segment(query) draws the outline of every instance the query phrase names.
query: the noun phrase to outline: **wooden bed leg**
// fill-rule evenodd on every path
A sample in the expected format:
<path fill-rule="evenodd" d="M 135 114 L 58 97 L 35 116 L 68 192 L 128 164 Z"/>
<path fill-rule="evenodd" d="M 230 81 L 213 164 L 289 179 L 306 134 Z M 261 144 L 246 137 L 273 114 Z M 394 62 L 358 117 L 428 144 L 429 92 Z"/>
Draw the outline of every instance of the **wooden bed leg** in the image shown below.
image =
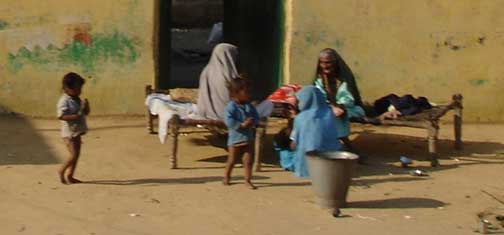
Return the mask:
<path fill-rule="evenodd" d="M 147 128 L 149 132 L 149 134 L 154 134 L 155 132 L 154 133 L 153 122 L 153 115 L 149 112 L 151 111 L 147 110 L 147 120 L 148 124 Z"/>
<path fill-rule="evenodd" d="M 147 106 L 147 128 L 150 134 L 154 134 L 155 133 L 153 127 L 153 116 L 150 112 L 149 108 Z M 146 85 L 145 88 L 145 95 L 146 97 L 153 93 L 152 85 Z"/>
<path fill-rule="evenodd" d="M 433 122 L 429 125 L 428 130 L 428 145 L 429 155 L 432 167 L 436 167 L 439 166 L 438 156 L 437 147 L 437 142 L 439 130 L 439 126 L 438 126 L 437 122 Z"/>
<path fill-rule="evenodd" d="M 455 149 L 460 150 L 462 149 L 462 139 L 461 141 L 462 133 L 462 99 L 462 95 L 458 94 L 457 94 L 452 97 L 455 105 L 454 112 L 454 116 L 453 120 L 454 126 L 455 146 Z"/>
<path fill-rule="evenodd" d="M 261 120 L 259 126 L 256 130 L 255 143 L 254 149 L 255 148 L 254 152 L 255 158 L 254 156 L 255 171 L 260 173 L 261 169 L 261 164 L 263 156 L 264 144 L 264 138 L 266 130 L 267 121 L 265 120 Z"/>
<path fill-rule="evenodd" d="M 173 116 L 170 121 L 169 124 L 170 133 L 169 134 L 171 138 L 169 143 L 170 145 L 169 147 L 171 151 L 170 152 L 170 157 L 171 169 L 177 169 L 177 164 L 178 142 L 178 138 L 180 126 L 180 116 L 178 115 L 173 115 Z"/>

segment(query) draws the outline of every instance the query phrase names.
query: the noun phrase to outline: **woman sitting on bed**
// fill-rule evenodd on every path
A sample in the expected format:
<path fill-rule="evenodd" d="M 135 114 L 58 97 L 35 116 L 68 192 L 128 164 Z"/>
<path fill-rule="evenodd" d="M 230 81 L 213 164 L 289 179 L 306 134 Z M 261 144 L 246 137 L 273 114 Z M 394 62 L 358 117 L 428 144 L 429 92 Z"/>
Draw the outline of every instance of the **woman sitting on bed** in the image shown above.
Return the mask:
<path fill-rule="evenodd" d="M 350 151 L 355 151 L 352 146 L 348 137 L 350 133 L 350 124 L 349 119 L 353 117 L 363 117 L 365 113 L 361 106 L 361 99 L 352 72 L 342 59 L 334 49 L 327 48 L 321 51 L 319 55 L 314 85 L 322 91 L 331 107 L 332 110 L 336 117 L 336 121 L 338 132 L 338 137 Z"/>
<path fill-rule="evenodd" d="M 200 76 L 197 106 L 198 114 L 203 117 L 208 119 L 223 120 L 224 109 L 230 100 L 230 96 L 227 85 L 233 78 L 239 77 L 237 66 L 238 58 L 238 48 L 232 44 L 222 43 L 216 46 L 213 51 L 209 62 L 202 72 Z"/>
<path fill-rule="evenodd" d="M 183 119 L 197 119 L 224 120 L 224 111 L 226 106 L 231 99 L 227 84 L 233 79 L 240 76 L 237 69 L 238 55 L 238 48 L 232 44 L 222 43 L 216 46 L 213 51 L 209 62 L 202 72 L 200 76 L 197 104 L 190 103 L 181 97 L 174 98 L 168 95 L 158 93 L 150 94 L 146 99 L 145 103 L 149 108 L 150 113 L 154 115 L 159 115 L 159 139 L 163 143 L 167 135 L 168 121 L 176 114 Z M 273 103 L 269 101 L 264 101 L 256 107 L 260 117 L 266 117 L 270 115 L 273 109 Z"/>
<path fill-rule="evenodd" d="M 197 106 L 197 112 L 199 116 L 207 119 L 220 120 L 224 120 L 224 111 L 227 103 L 231 101 L 230 94 L 228 90 L 228 83 L 235 78 L 240 77 L 237 66 L 238 62 L 238 48 L 232 44 L 222 43 L 216 46 L 213 51 L 209 62 L 202 72 L 200 76 Z M 270 115 L 273 109 L 273 103 L 269 101 L 264 101 L 255 107 L 259 113 L 260 117 L 266 117 Z"/>

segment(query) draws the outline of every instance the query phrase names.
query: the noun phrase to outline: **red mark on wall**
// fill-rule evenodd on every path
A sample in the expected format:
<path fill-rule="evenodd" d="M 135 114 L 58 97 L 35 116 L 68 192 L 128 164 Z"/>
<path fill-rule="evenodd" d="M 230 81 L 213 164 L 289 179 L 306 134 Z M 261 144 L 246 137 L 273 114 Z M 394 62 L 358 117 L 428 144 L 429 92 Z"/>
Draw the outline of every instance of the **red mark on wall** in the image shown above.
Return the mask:
<path fill-rule="evenodd" d="M 89 47 L 92 43 L 92 38 L 90 34 L 86 33 L 77 33 L 73 36 L 73 40 L 79 42 L 80 42 L 85 45 Z"/>
<path fill-rule="evenodd" d="M 66 26 L 67 33 L 67 37 L 66 44 L 70 44 L 74 42 L 79 42 L 88 47 L 92 46 L 92 37 L 90 33 L 91 29 L 91 25 L 88 23 L 80 23 L 76 24 L 71 24 Z"/>

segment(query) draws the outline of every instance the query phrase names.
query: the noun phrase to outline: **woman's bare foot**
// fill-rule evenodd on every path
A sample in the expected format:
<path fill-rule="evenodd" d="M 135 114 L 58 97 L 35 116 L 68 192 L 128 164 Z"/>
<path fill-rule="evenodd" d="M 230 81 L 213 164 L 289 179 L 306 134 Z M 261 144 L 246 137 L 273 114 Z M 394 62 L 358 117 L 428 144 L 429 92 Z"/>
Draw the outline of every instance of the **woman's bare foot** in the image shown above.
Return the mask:
<path fill-rule="evenodd" d="M 224 178 L 222 182 L 223 185 L 227 186 L 232 185 L 230 183 L 230 179 L 228 178 Z"/>
<path fill-rule="evenodd" d="M 58 171 L 59 179 L 60 177 L 60 182 L 63 184 L 67 184 L 67 181 L 65 180 L 64 173 L 60 171 Z"/>
<path fill-rule="evenodd" d="M 68 181 L 73 184 L 81 183 L 83 182 L 77 179 L 72 177 L 68 177 Z"/>
<path fill-rule="evenodd" d="M 245 181 L 245 186 L 250 189 L 252 190 L 256 190 L 258 188 L 256 186 L 251 183 L 253 182 L 248 181 L 246 183 Z"/>

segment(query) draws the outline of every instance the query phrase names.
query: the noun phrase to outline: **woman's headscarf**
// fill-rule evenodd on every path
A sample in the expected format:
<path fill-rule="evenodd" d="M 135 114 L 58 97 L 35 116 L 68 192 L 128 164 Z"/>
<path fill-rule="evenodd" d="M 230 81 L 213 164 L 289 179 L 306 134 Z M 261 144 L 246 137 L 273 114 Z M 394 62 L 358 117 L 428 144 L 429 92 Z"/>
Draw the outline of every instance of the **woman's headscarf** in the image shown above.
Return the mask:
<path fill-rule="evenodd" d="M 221 43 L 215 47 L 209 62 L 202 72 L 200 76 L 198 98 L 197 103 L 198 113 L 203 117 L 210 119 L 223 119 L 224 110 L 226 105 L 230 101 L 230 97 L 227 85 L 229 81 L 239 76 L 237 68 L 238 54 L 238 48 L 232 44 Z"/>
<path fill-rule="evenodd" d="M 291 137 L 296 143 L 296 154 L 294 162 L 294 171 L 296 176 L 301 177 L 309 177 L 306 163 L 305 154 L 308 152 L 318 150 L 318 151 L 337 150 L 341 148 L 338 138 L 336 122 L 336 118 L 328 105 L 322 92 L 314 86 L 306 86 L 296 93 L 296 97 L 298 100 L 298 107 L 300 112 L 295 118 L 293 132 Z"/>
<path fill-rule="evenodd" d="M 361 98 L 355 79 L 354 75 L 349 67 L 338 53 L 334 49 L 330 48 L 327 48 L 322 50 L 319 54 L 319 58 L 317 60 L 317 67 L 315 77 L 316 80 L 319 76 L 320 72 L 320 57 L 328 57 L 332 59 L 335 63 L 337 67 L 337 78 L 342 81 L 347 83 L 347 86 L 355 101 L 355 104 L 361 106 L 362 102 Z"/>

